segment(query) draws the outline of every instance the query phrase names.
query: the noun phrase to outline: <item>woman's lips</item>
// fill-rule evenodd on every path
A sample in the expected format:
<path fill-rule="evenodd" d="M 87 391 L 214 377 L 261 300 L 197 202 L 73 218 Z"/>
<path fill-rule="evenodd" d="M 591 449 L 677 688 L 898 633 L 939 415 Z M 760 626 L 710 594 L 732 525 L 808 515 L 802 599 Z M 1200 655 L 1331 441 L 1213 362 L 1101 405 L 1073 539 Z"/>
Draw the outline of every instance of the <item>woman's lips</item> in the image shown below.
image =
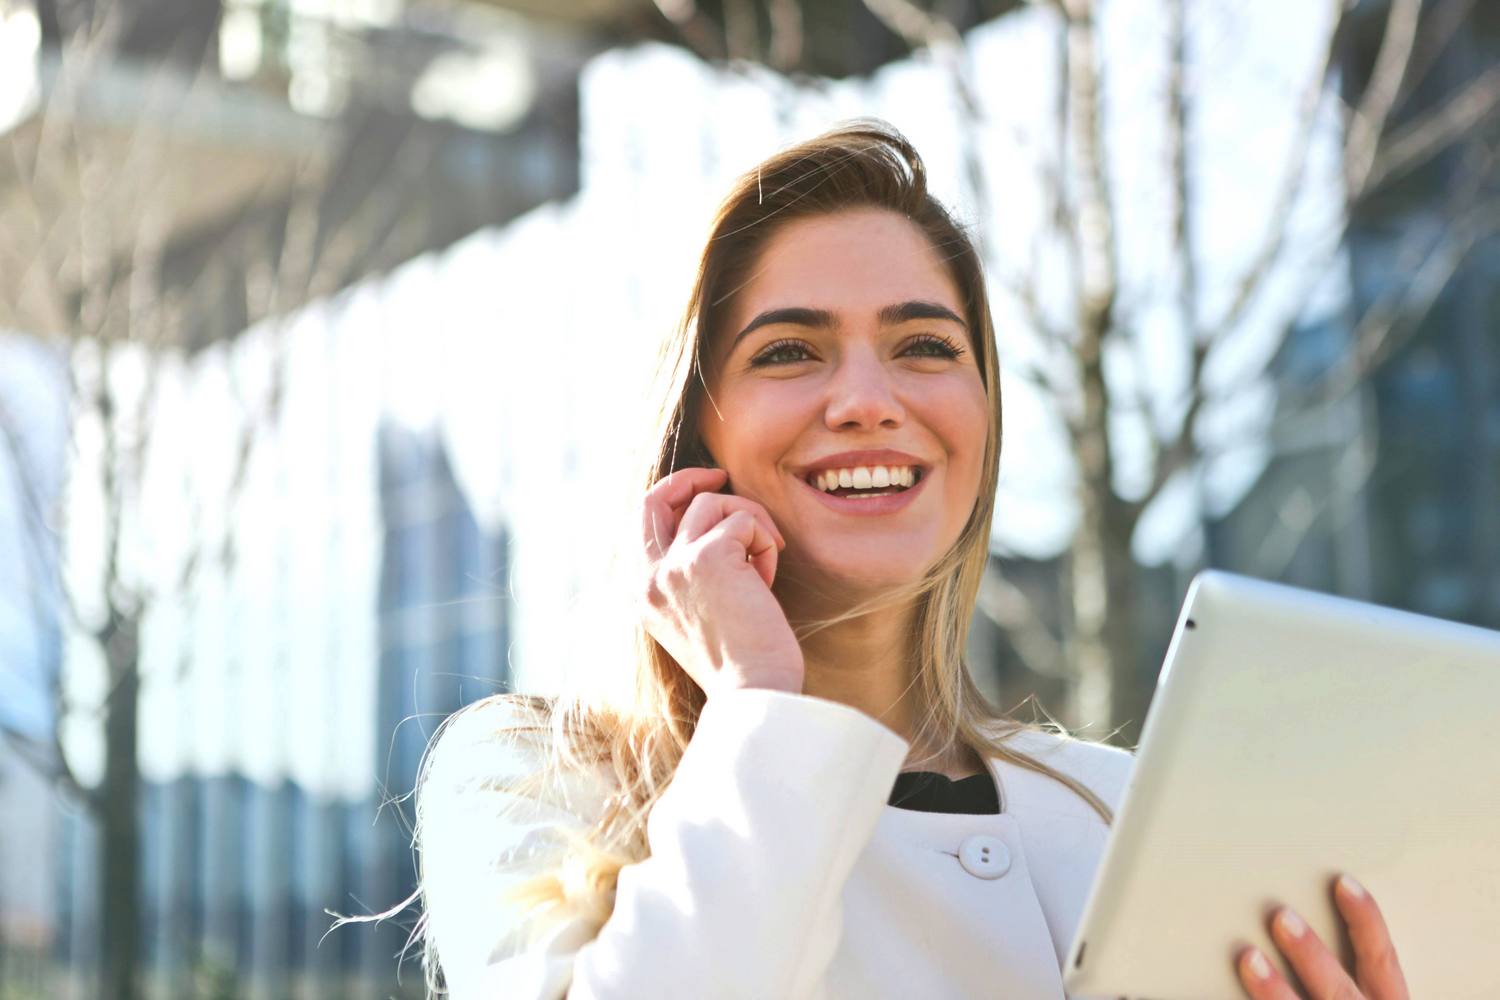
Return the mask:
<path fill-rule="evenodd" d="M 928 468 L 913 485 L 899 492 L 875 496 L 855 497 L 838 496 L 817 488 L 801 477 L 797 477 L 802 486 L 815 495 L 824 506 L 838 513 L 853 516 L 878 516 L 896 513 L 911 505 L 930 479 L 932 470 Z"/>

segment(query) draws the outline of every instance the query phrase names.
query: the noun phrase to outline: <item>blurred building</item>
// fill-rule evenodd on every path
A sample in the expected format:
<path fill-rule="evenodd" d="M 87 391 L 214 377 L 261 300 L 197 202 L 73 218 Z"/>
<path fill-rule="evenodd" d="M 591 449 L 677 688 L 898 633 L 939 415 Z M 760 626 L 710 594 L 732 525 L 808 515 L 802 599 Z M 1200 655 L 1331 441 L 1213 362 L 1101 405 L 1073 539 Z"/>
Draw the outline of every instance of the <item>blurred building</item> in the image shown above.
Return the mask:
<path fill-rule="evenodd" d="M 380 500 L 385 538 L 380 573 L 377 739 L 366 751 L 378 792 L 369 799 L 350 801 L 311 792 L 291 779 L 268 784 L 237 774 L 183 777 L 146 784 L 143 804 L 145 968 L 154 996 L 350 997 L 423 995 L 419 948 L 401 969 L 397 963 L 416 917 L 414 909 L 375 925 L 350 925 L 329 934 L 328 910 L 364 916 L 407 898 L 417 888 L 411 844 L 413 813 L 409 797 L 428 738 L 439 722 L 462 704 L 507 686 L 508 602 L 504 538 L 483 535 L 454 480 L 440 443 L 428 435 L 389 428 L 380 437 Z M 58 956 L 71 971 L 74 994 L 91 995 L 90 973 L 97 955 L 94 836 L 86 813 L 66 810 L 56 864 L 59 907 L 55 927 L 38 927 L 33 933 L 54 938 Z"/>
<path fill-rule="evenodd" d="M 587 25 L 529 20 L 491 4 L 463 3 L 413 12 L 402 2 L 38 2 L 33 97 L 0 126 L 5 141 L 27 150 L 61 114 L 97 161 L 125 166 L 138 146 L 161 143 L 159 185 L 172 207 L 159 278 L 187 295 L 181 349 L 189 355 L 232 339 L 266 317 L 267 302 L 244 294 L 267 264 L 285 256 L 296 211 L 312 208 L 318 269 L 276 289 L 276 310 L 295 309 L 577 188 L 577 74 L 598 43 Z M 408 801 L 386 801 L 410 792 L 428 733 L 461 702 L 505 683 L 507 644 L 504 538 L 480 531 L 448 468 L 440 440 L 380 435 L 376 500 L 385 537 L 379 570 L 377 702 L 345 707 L 376 739 L 360 749 L 373 793 L 353 800 L 286 776 L 270 778 L 185 764 L 180 775 L 142 785 L 144 967 L 154 996 L 421 996 L 421 973 L 395 962 L 413 914 L 372 931 L 354 926 L 323 940 L 331 910 L 360 915 L 387 907 L 415 889 Z M 97 958 L 98 841 L 86 812 L 67 804 L 8 747 L 1 757 L 0 994 L 51 995 L 50 959 L 68 969 L 67 995 L 92 996 Z M 49 753 L 57 720 L 49 689 L 61 657 L 58 614 L 32 616 L 22 599 L 46 588 L 7 558 L 1 648 L 23 674 L 6 680 L 2 720 Z M 7 551 L 21 553 L 30 530 L 9 477 L 44 474 L 43 487 L 60 479 L 62 450 L 46 451 L 35 414 L 21 413 L 36 467 L 7 471 L 2 499 Z M 52 186 L 0 172 L 0 208 L 70 218 L 68 178 Z M 49 339 L 46 314 L 31 309 L 24 270 L 6 267 L 0 281 L 0 327 Z M 131 227 L 119 226 L 108 252 L 127 264 Z M 7 43 L 27 13 L 5 8 L 0 13 Z M 8 406 L 47 382 L 4 386 Z M 80 45 L 100 52 L 80 75 L 83 54 Z M 327 720 L 336 741 L 349 718 Z"/>

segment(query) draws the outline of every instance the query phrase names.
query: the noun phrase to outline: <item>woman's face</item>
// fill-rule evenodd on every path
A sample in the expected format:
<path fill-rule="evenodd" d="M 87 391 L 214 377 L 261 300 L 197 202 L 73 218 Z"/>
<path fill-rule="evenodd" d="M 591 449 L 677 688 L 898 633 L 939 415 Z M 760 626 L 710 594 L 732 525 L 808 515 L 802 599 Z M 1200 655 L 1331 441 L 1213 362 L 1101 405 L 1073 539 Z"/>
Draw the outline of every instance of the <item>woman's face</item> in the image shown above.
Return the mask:
<path fill-rule="evenodd" d="M 862 595 L 915 580 L 954 544 L 977 500 L 989 423 L 989 406 L 957 287 L 922 231 L 899 214 L 881 209 L 859 209 L 789 222 L 769 240 L 747 283 L 737 292 L 712 353 L 711 400 L 699 415 L 701 437 L 719 466 L 728 471 L 730 491 L 763 504 L 788 541 L 780 574 Z"/>

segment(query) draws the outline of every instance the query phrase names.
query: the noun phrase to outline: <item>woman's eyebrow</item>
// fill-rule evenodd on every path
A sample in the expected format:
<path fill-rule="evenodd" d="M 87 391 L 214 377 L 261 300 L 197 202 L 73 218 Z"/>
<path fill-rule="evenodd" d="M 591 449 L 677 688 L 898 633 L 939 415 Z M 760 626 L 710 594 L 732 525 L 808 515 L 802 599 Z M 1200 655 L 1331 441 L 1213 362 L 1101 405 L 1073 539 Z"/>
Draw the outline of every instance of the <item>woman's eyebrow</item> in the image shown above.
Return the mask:
<path fill-rule="evenodd" d="M 837 320 L 831 311 L 804 307 L 786 307 L 764 311 L 751 320 L 734 338 L 730 346 L 731 352 L 741 339 L 760 327 L 773 324 L 785 324 L 828 329 L 837 326 Z M 935 302 L 914 300 L 881 307 L 877 317 L 882 325 L 893 325 L 913 320 L 930 319 L 951 321 L 967 331 L 967 323 L 949 308 Z"/>
<path fill-rule="evenodd" d="M 929 319 L 951 321 L 967 331 L 967 325 L 964 320 L 948 308 L 936 302 L 924 301 L 909 301 L 884 307 L 877 314 L 882 325 L 893 325 L 912 320 Z"/>
<path fill-rule="evenodd" d="M 730 346 L 731 352 L 742 338 L 760 327 L 773 324 L 786 324 L 820 328 L 832 328 L 837 325 L 834 315 L 826 310 L 803 307 L 787 307 L 764 311 L 751 320 L 735 337 Z"/>

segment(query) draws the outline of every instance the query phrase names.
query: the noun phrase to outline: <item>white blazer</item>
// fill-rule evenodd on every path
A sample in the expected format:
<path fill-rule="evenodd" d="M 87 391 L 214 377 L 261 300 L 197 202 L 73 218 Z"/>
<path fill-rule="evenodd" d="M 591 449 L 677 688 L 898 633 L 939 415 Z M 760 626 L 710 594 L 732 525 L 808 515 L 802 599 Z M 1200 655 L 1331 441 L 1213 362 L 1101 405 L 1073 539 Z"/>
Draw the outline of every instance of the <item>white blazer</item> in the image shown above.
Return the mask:
<path fill-rule="evenodd" d="M 505 891 L 541 869 L 532 857 L 566 830 L 581 830 L 602 808 L 608 789 L 580 778 L 550 801 L 522 800 L 493 788 L 494 777 L 514 778 L 537 763 L 491 737 L 505 710 L 497 704 L 466 714 L 439 740 L 420 802 L 428 927 L 454 1000 L 570 998 L 816 1000 L 883 998 L 1057 1000 L 1066 997 L 1060 972 L 1106 840 L 1107 826 L 1083 800 L 1055 780 L 998 760 L 989 761 L 1003 804 L 996 815 L 938 814 L 892 808 L 886 803 L 909 744 L 870 716 L 836 702 L 764 689 L 717 694 L 707 705 L 675 776 L 647 822 L 650 858 L 621 870 L 612 914 L 598 932 L 581 916 L 531 943 Z M 1124 750 L 1028 731 L 1010 743 L 1083 782 L 1113 807 L 1122 795 L 1133 758 Z"/>

